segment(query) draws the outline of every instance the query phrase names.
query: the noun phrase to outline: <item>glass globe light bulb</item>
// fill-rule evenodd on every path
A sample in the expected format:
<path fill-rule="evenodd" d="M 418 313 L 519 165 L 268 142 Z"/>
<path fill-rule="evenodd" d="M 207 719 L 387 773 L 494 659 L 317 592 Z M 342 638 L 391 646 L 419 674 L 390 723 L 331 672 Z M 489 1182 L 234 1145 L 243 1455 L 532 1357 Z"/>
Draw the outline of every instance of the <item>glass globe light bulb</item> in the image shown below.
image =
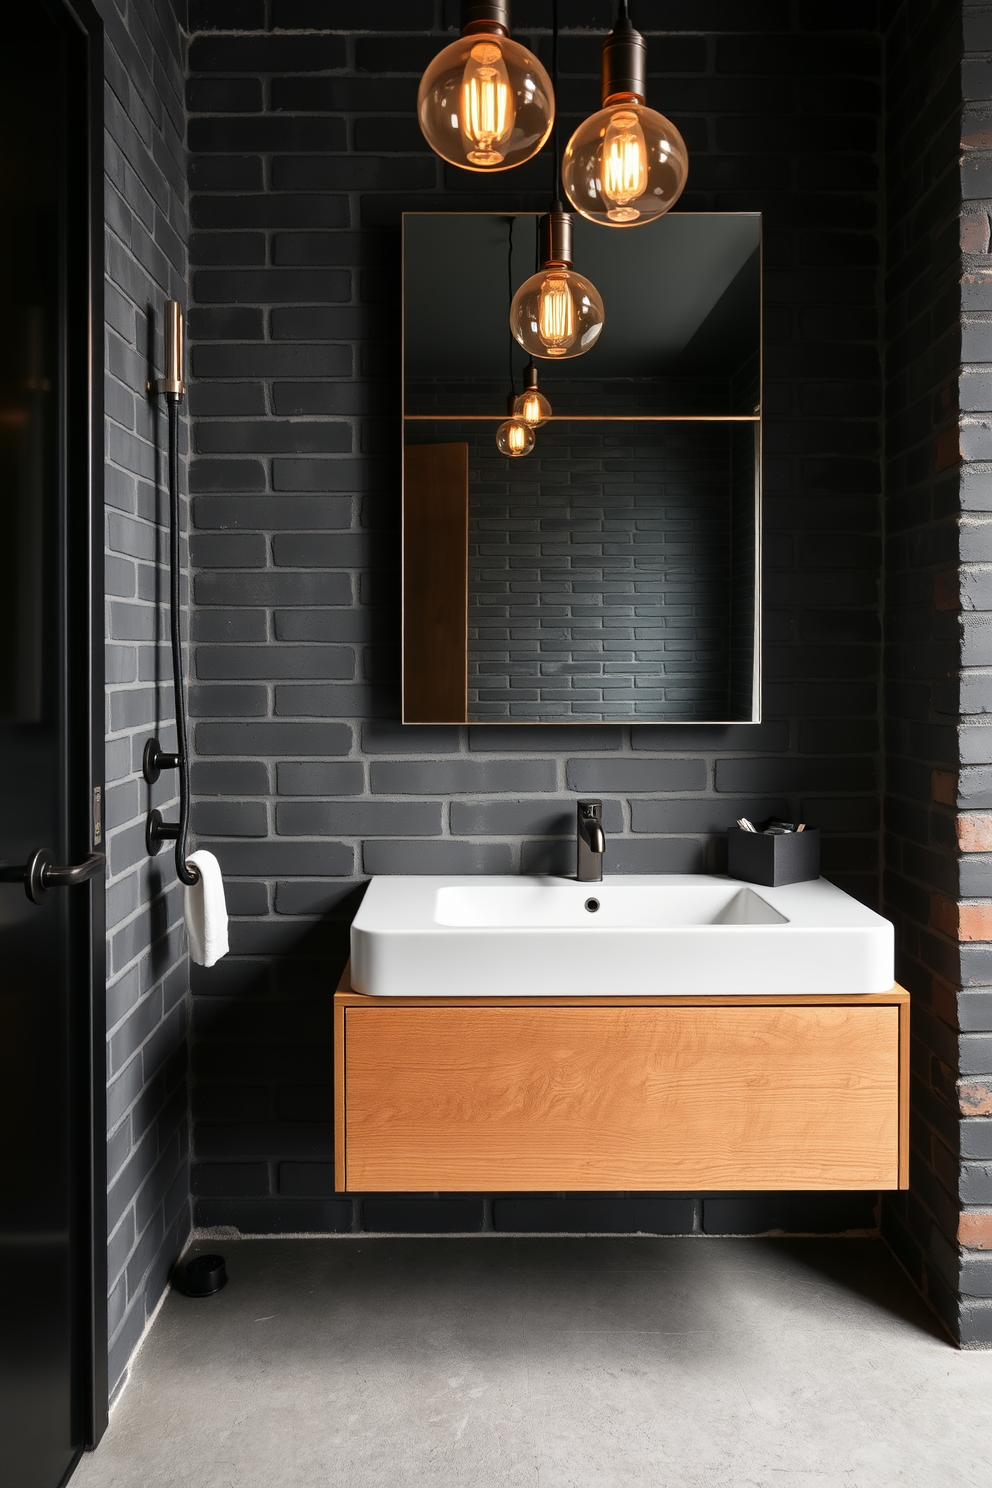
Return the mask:
<path fill-rule="evenodd" d="M 463 169 L 485 172 L 509 169 L 529 159 L 541 149 L 551 133 L 555 107 L 551 80 L 536 56 L 509 37 L 498 23 L 473 22 L 465 34 L 438 53 L 425 72 L 420 83 L 417 104 L 418 121 L 429 146 L 443 159 Z"/>
<path fill-rule="evenodd" d="M 515 398 L 513 410 L 514 414 L 533 429 L 543 426 L 551 416 L 552 412 L 549 400 L 534 386 Z"/>
<path fill-rule="evenodd" d="M 511 418 L 502 423 L 497 430 L 496 437 L 497 447 L 502 454 L 513 457 L 525 456 L 533 450 L 536 440 L 533 428 L 516 418 Z"/>
<path fill-rule="evenodd" d="M 588 220 L 608 226 L 629 227 L 651 221 L 667 212 L 682 193 L 688 173 L 687 151 L 680 133 L 667 118 L 646 106 L 647 49 L 644 37 L 631 25 L 626 0 L 620 0 L 618 20 L 602 46 L 602 108 L 579 125 L 567 144 L 562 161 L 562 180 L 566 196 L 578 212 Z"/>
<path fill-rule="evenodd" d="M 577 211 L 590 221 L 611 226 L 633 226 L 656 220 L 673 206 L 683 191 L 689 170 L 685 143 L 675 126 L 662 115 L 634 100 L 612 103 L 583 122 L 569 140 L 563 156 L 562 179 L 566 195 Z"/>
<path fill-rule="evenodd" d="M 511 305 L 510 318 L 511 331 L 520 345 L 532 356 L 548 359 L 564 359 L 582 355 L 596 343 L 603 326 L 605 314 L 602 298 L 592 283 L 568 267 L 553 262 L 524 282 L 516 292 Z"/>

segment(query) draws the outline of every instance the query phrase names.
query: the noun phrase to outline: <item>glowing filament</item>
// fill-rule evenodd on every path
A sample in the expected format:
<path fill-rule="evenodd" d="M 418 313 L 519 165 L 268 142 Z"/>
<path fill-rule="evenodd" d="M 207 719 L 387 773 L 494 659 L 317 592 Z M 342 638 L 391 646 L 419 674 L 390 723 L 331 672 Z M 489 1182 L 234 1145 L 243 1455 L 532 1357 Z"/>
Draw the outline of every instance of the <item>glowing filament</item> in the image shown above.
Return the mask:
<path fill-rule="evenodd" d="M 531 390 L 525 393 L 519 411 L 523 419 L 530 424 L 536 424 L 542 421 L 543 416 L 539 394 L 536 390 Z"/>
<path fill-rule="evenodd" d="M 569 285 L 565 277 L 549 274 L 542 284 L 538 299 L 538 315 L 539 337 L 549 356 L 559 356 L 564 354 L 576 339 L 575 309 Z"/>
<path fill-rule="evenodd" d="M 645 192 L 648 173 L 647 148 L 643 130 L 634 112 L 624 109 L 612 114 L 604 136 L 602 151 L 602 195 L 607 207 L 607 217 L 614 222 L 628 222 L 639 218 L 640 211 L 631 204 Z"/>
<path fill-rule="evenodd" d="M 516 423 L 511 423 L 507 433 L 507 442 L 511 453 L 516 454 L 522 453 L 527 446 L 526 431 L 522 426 Z"/>
<path fill-rule="evenodd" d="M 515 120 L 515 111 L 507 69 L 498 45 L 486 39 L 473 46 L 464 69 L 462 87 L 462 130 L 470 147 L 466 157 L 473 165 L 486 166 L 498 165 L 504 158 L 506 145 L 512 132 Z"/>

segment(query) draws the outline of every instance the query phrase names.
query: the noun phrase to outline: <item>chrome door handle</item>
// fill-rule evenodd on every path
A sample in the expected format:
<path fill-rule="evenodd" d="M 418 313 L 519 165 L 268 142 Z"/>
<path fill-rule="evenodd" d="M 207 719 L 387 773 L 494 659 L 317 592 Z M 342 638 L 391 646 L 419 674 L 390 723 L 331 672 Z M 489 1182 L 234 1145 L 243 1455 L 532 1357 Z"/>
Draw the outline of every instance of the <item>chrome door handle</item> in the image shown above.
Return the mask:
<path fill-rule="evenodd" d="M 24 867 L 0 866 L 0 882 L 14 883 L 21 882 L 30 901 L 37 904 L 42 902 L 52 888 L 71 887 L 88 881 L 103 870 L 105 859 L 103 854 L 93 853 L 80 863 L 73 865 L 56 865 L 51 850 L 37 849 Z"/>

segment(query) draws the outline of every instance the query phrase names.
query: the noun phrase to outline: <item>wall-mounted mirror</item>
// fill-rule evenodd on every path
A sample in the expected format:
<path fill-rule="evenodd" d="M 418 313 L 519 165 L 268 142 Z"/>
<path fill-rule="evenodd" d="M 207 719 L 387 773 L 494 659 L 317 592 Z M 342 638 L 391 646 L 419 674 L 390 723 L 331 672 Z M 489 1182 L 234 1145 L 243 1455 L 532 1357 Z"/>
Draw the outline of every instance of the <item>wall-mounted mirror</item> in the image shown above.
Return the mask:
<path fill-rule="evenodd" d="M 537 361 L 539 383 L 553 410 L 526 456 L 509 457 L 496 448 L 496 431 L 507 416 L 507 395 L 523 391 L 526 355 L 509 334 L 511 294 L 536 267 L 537 215 L 407 214 L 404 219 L 403 719 L 409 723 L 751 722 L 759 720 L 760 306 L 760 217 L 756 214 L 674 214 L 640 230 L 610 231 L 574 218 L 574 265 L 602 294 L 606 317 L 598 342 L 582 357 Z"/>

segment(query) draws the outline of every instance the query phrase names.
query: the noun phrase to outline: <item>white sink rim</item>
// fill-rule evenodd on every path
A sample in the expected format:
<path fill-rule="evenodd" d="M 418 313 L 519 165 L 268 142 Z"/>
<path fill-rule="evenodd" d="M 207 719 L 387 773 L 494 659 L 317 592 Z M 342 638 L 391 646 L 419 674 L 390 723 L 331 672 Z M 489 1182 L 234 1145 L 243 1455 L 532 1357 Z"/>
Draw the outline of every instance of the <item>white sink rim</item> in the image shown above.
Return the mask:
<path fill-rule="evenodd" d="M 890 990 L 894 979 L 893 929 L 890 923 L 824 879 L 774 888 L 715 875 L 607 875 L 599 885 L 548 875 L 431 875 L 374 877 L 352 926 L 352 986 L 356 991 L 383 996 L 555 996 L 616 993 L 630 995 L 822 995 L 880 993 Z M 494 889 L 565 894 L 580 905 L 594 897 L 604 906 L 633 889 L 664 897 L 665 890 L 704 890 L 730 898 L 745 890 L 771 911 L 765 923 L 618 923 L 608 912 L 581 912 L 574 923 L 445 923 L 437 919 L 438 894 L 446 888 L 483 894 Z"/>

